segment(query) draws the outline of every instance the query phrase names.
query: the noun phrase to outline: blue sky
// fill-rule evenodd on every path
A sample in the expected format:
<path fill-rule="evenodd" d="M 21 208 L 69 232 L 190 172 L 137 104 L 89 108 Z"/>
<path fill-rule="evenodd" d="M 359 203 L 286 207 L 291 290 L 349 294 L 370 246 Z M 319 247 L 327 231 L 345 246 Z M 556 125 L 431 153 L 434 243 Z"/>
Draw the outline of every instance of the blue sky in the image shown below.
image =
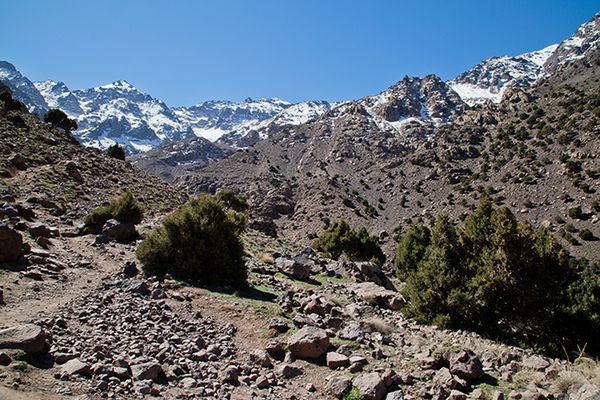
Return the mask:
<path fill-rule="evenodd" d="M 32 80 L 61 80 L 74 90 L 124 79 L 170 105 L 190 105 L 202 100 L 277 97 L 290 101 L 316 99 L 337 100 L 358 98 L 379 92 L 407 75 L 437 74 L 446 79 L 450 79 L 485 58 L 495 55 L 513 55 L 542 48 L 570 36 L 578 27 L 600 10 L 599 0 L 477 0 L 430 1 L 374 0 L 210 0 L 112 0 L 90 1 L 0 0 L 2 42 L 0 46 L 0 58 L 10 62 Z"/>

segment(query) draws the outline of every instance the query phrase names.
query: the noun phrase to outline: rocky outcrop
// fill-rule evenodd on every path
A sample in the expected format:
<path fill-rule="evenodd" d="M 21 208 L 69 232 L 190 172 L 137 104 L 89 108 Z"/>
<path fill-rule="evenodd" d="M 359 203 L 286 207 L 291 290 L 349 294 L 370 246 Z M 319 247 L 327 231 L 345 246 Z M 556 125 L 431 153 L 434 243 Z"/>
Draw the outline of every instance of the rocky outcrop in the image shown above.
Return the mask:
<path fill-rule="evenodd" d="M 23 239 L 21 234 L 16 231 L 5 224 L 0 224 L 0 262 L 15 263 L 19 260 L 21 253 L 21 248 L 23 244 Z"/>

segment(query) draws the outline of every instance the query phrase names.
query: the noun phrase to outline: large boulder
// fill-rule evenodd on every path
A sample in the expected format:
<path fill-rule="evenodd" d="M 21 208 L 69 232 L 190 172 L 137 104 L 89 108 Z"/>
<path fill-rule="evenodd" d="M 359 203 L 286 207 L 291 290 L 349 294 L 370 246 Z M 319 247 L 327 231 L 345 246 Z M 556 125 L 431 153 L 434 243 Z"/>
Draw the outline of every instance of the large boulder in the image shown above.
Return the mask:
<path fill-rule="evenodd" d="M 370 304 L 393 310 L 399 310 L 405 303 L 405 299 L 397 292 L 387 289 L 372 282 L 363 282 L 352 285 L 351 290 L 359 297 Z"/>
<path fill-rule="evenodd" d="M 383 399 L 386 394 L 387 390 L 384 382 L 380 375 L 375 372 L 370 373 L 366 373 L 358 376 L 354 381 L 354 385 L 358 390 L 362 400 L 379 400 Z"/>
<path fill-rule="evenodd" d="M 32 324 L 26 324 L 0 330 L 0 349 L 19 349 L 24 351 L 29 354 L 34 354 L 47 351 L 50 347 L 48 334 L 39 326 Z"/>
<path fill-rule="evenodd" d="M 306 280 L 310 278 L 311 272 L 311 268 L 309 264 L 305 263 L 301 263 L 294 259 L 290 259 L 283 257 L 279 257 L 275 260 L 275 264 L 278 270 L 284 274 L 298 280 Z"/>
<path fill-rule="evenodd" d="M 23 243 L 22 235 L 16 231 L 5 224 L 0 224 L 0 262 L 16 263 L 19 259 L 21 254 L 21 250 Z"/>
<path fill-rule="evenodd" d="M 454 375 L 462 379 L 469 380 L 474 380 L 482 378 L 484 374 L 482 363 L 476 355 L 471 352 L 461 351 L 456 353 L 452 353 L 447 356 L 450 372 Z"/>
<path fill-rule="evenodd" d="M 119 242 L 124 243 L 130 242 L 132 240 L 137 236 L 137 232 L 133 223 L 120 221 L 113 219 L 109 219 L 104 225 L 101 233 Z"/>
<path fill-rule="evenodd" d="M 325 330 L 314 327 L 308 326 L 299 330 L 288 339 L 288 349 L 295 357 L 302 359 L 316 359 L 323 355 L 327 350 L 329 346 L 329 338 Z"/>

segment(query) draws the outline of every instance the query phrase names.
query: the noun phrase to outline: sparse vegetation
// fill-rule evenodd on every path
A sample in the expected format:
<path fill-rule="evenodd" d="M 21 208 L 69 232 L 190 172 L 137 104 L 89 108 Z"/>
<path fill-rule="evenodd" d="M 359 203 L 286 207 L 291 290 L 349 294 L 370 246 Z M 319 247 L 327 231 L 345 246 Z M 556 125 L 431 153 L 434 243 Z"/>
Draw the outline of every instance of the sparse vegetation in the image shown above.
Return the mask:
<path fill-rule="evenodd" d="M 121 160 L 125 160 L 125 153 L 124 148 L 117 143 L 115 143 L 107 148 L 106 153 L 109 157 L 110 157 Z"/>
<path fill-rule="evenodd" d="M 109 202 L 109 204 L 98 207 L 85 217 L 84 223 L 87 227 L 93 230 L 103 226 L 105 222 L 110 219 L 114 219 L 125 222 L 130 222 L 136 224 L 140 223 L 142 221 L 144 214 L 144 209 L 135 199 L 131 191 L 126 190 L 121 196 Z"/>
<path fill-rule="evenodd" d="M 330 224 L 327 230 L 313 243 L 313 247 L 334 259 L 338 259 L 343 254 L 351 260 L 356 261 L 372 261 L 380 264 L 385 262 L 385 257 L 379 245 L 377 237 L 369 235 L 368 231 L 363 227 L 356 231 L 351 228 L 346 221 L 342 220 Z"/>
<path fill-rule="evenodd" d="M 77 129 L 77 124 L 75 120 L 69 118 L 64 112 L 59 109 L 52 109 L 45 113 L 44 118 L 44 122 L 50 123 L 52 126 L 63 129 L 67 132 L 70 132 Z"/>

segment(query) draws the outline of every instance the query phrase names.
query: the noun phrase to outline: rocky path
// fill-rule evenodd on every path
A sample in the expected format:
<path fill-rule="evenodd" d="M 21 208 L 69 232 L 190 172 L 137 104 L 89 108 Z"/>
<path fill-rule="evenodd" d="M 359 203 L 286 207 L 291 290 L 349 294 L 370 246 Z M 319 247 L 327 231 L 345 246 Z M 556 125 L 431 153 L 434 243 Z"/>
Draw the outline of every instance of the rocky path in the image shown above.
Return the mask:
<path fill-rule="evenodd" d="M 420 325 L 404 318 L 398 310 L 404 300 L 386 274 L 375 264 L 325 261 L 308 249 L 293 257 L 253 256 L 248 259 L 252 289 L 243 293 L 218 292 L 183 286 L 172 280 L 159 281 L 141 276 L 134 263 L 134 247 L 113 242 L 97 244 L 95 237 L 51 234 L 43 242 L 45 251 L 36 240 L 27 256 L 30 265 L 22 270 L 2 272 L 0 279 L 5 304 L 0 305 L 0 349 L 6 341 L 6 328 L 23 327 L 19 344 L 11 350 L 0 350 L 0 369 L 0 399 L 105 399 L 163 398 L 174 399 L 325 399 L 342 398 L 350 393 L 364 399 L 530 399 L 568 398 L 590 400 L 600 392 L 598 366 L 594 363 L 574 364 L 538 356 L 530 351 L 495 343 L 472 333 L 446 331 Z M 37 347 L 49 349 L 46 355 L 30 355 L 39 351 Z M 265 244 L 247 247 L 259 251 Z"/>

